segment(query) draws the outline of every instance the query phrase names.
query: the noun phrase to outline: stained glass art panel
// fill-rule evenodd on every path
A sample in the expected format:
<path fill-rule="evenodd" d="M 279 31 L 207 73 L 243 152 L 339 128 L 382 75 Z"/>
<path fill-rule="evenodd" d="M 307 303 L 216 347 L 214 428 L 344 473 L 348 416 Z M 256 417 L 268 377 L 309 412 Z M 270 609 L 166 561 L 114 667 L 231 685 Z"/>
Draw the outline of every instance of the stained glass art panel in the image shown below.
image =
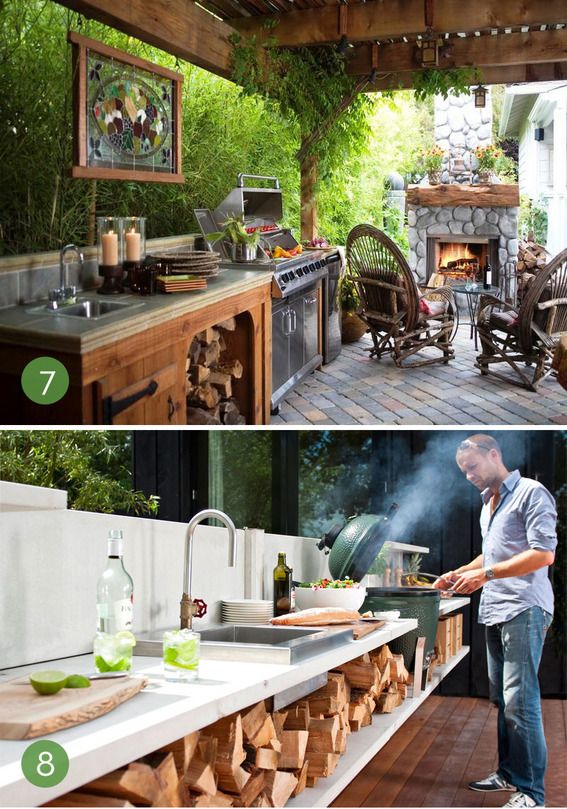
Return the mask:
<path fill-rule="evenodd" d="M 79 112 L 75 133 L 75 164 L 72 171 L 73 176 L 126 179 L 132 171 L 132 179 L 183 182 L 180 166 L 180 109 L 181 75 L 73 33 L 68 37 L 75 47 L 75 107 Z"/>

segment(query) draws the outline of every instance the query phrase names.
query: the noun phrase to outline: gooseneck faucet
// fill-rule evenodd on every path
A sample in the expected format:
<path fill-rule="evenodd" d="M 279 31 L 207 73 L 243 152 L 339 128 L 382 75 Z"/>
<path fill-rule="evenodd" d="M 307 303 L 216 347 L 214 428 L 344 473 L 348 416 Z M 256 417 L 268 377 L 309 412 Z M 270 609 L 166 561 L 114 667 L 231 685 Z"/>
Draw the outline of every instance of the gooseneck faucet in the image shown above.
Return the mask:
<path fill-rule="evenodd" d="M 191 518 L 186 529 L 185 544 L 184 567 L 183 593 L 180 605 L 180 629 L 188 628 L 192 630 L 192 620 L 193 616 L 191 592 L 192 564 L 192 550 L 194 534 L 197 526 L 206 519 L 215 518 L 222 522 L 228 530 L 229 548 L 229 558 L 228 563 L 230 567 L 235 567 L 237 555 L 236 530 L 234 523 L 224 512 L 216 509 L 206 509 L 199 512 Z"/>
<path fill-rule="evenodd" d="M 68 279 L 68 272 L 65 260 L 67 253 L 74 252 L 79 264 L 79 272 L 81 272 L 84 262 L 83 254 L 76 245 L 70 243 L 61 248 L 60 255 L 60 276 L 59 287 L 49 291 L 49 308 L 56 309 L 61 305 L 75 302 L 77 289 L 76 286 L 69 286 Z"/>

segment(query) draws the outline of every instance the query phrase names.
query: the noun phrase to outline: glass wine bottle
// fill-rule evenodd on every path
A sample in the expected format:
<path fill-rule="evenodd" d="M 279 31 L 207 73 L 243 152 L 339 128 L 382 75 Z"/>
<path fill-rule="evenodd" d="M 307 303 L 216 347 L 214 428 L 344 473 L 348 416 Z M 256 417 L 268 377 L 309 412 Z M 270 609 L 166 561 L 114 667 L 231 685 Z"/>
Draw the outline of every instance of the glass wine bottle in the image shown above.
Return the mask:
<path fill-rule="evenodd" d="M 284 615 L 291 611 L 291 596 L 292 570 L 286 564 L 286 553 L 278 553 L 278 563 L 273 572 L 274 586 L 273 604 L 274 606 L 274 616 Z"/>
<path fill-rule="evenodd" d="M 97 584 L 97 631 L 112 634 L 125 630 L 132 631 L 133 621 L 133 580 L 124 567 L 123 558 L 123 536 L 121 530 L 110 530 L 108 536 L 108 558 L 107 565 L 100 577 Z"/>
<path fill-rule="evenodd" d="M 483 289 L 489 289 L 492 285 L 492 268 L 488 261 L 487 261 L 484 268 L 483 277 Z"/>

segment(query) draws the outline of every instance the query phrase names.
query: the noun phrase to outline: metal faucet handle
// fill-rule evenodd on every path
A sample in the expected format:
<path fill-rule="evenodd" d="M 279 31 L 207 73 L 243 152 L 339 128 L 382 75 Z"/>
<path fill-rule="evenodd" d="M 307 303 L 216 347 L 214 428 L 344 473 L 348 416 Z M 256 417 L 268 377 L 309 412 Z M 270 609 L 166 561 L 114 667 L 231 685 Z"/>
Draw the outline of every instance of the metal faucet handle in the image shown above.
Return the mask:
<path fill-rule="evenodd" d="M 65 301 L 74 302 L 77 296 L 77 287 L 75 285 L 71 286 L 65 287 L 63 293 L 63 297 Z"/>
<path fill-rule="evenodd" d="M 48 308 L 53 310 L 57 309 L 59 304 L 63 298 L 63 290 L 58 288 L 49 290 L 48 295 Z"/>

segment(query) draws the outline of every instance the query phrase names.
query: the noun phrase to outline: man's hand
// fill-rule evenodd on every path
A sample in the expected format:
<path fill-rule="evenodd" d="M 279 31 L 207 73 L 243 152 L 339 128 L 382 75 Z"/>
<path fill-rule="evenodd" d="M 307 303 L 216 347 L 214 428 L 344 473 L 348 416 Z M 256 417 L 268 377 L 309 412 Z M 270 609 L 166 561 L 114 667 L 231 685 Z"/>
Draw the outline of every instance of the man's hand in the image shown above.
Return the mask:
<path fill-rule="evenodd" d="M 455 593 L 465 594 L 469 594 L 481 588 L 488 580 L 483 569 L 478 569 L 464 572 L 460 574 L 457 574 L 455 583 L 453 584 L 452 588 Z"/>
<path fill-rule="evenodd" d="M 452 587 L 455 580 L 457 574 L 454 573 L 454 571 L 448 571 L 440 576 L 440 577 L 433 582 L 432 586 L 437 589 L 447 590 Z"/>

